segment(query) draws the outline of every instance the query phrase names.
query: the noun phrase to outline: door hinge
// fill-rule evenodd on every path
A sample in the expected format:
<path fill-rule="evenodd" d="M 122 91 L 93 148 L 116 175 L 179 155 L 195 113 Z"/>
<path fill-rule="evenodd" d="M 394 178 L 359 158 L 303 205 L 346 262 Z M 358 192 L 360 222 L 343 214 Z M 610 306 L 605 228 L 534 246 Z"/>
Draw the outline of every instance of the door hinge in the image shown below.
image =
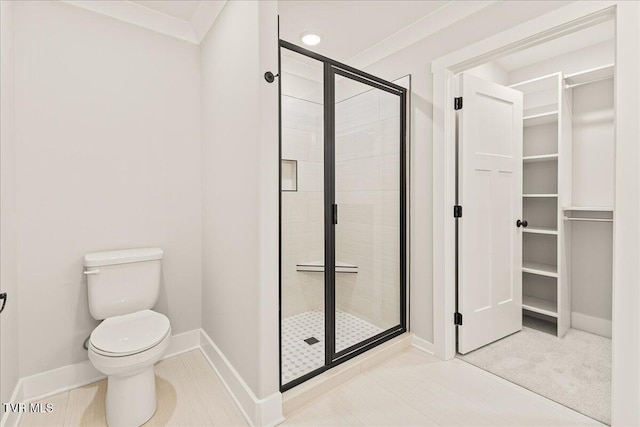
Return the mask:
<path fill-rule="evenodd" d="M 332 221 L 334 225 L 337 224 L 338 224 L 338 208 L 337 204 L 333 204 L 332 207 L 333 212 L 332 213 Z"/>
<path fill-rule="evenodd" d="M 454 110 L 458 110 L 462 109 L 463 105 L 463 98 L 461 97 L 455 97 L 454 100 Z"/>
<path fill-rule="evenodd" d="M 461 218 L 462 216 L 462 206 L 460 205 L 454 205 L 454 218 Z"/>
<path fill-rule="evenodd" d="M 461 313 L 457 312 L 455 313 L 454 314 L 454 325 L 460 325 L 460 327 L 463 323 L 463 318 Z"/>
<path fill-rule="evenodd" d="M 7 301 L 7 293 L 0 293 L 0 302 L 1 300 L 0 308 L 0 312 L 1 314 L 4 309 Z"/>

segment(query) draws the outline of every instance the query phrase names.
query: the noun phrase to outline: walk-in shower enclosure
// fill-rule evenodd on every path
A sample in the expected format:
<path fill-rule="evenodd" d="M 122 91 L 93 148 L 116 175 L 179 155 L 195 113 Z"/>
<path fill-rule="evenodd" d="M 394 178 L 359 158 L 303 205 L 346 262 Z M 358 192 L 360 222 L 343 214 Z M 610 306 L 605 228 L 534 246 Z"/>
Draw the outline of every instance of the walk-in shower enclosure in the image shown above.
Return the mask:
<path fill-rule="evenodd" d="M 281 40 L 279 77 L 280 97 L 280 259 L 281 389 L 286 390 L 340 363 L 406 331 L 406 186 L 406 100 L 409 77 L 391 83 Z"/>

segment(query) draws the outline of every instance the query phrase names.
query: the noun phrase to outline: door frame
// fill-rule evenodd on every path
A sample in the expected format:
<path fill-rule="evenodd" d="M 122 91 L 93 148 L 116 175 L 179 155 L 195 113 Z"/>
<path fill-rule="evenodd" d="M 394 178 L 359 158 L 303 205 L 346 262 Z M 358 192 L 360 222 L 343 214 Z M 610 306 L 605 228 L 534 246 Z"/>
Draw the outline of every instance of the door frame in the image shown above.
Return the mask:
<path fill-rule="evenodd" d="M 637 118 L 640 114 L 640 84 L 637 78 L 640 73 L 640 31 L 637 27 L 640 16 L 640 2 L 610 1 L 582 2 L 578 1 L 432 61 L 434 109 L 433 116 L 433 252 L 434 256 L 433 273 L 434 354 L 445 361 L 456 356 L 456 330 L 453 320 L 455 309 L 456 250 L 455 223 L 451 208 L 455 203 L 456 169 L 455 164 L 455 115 L 452 97 L 457 96 L 453 82 L 456 74 L 510 53 L 514 53 L 609 19 L 615 19 L 616 50 L 615 85 L 615 123 L 616 151 L 614 234 L 613 294 L 612 425 L 640 425 L 640 409 L 637 404 L 640 398 L 640 292 L 637 285 L 640 281 L 640 229 L 637 219 L 640 214 L 640 175 L 638 171 L 640 130 Z"/>
<path fill-rule="evenodd" d="M 324 130 L 324 195 L 325 273 L 324 297 L 325 325 L 325 362 L 323 366 L 285 384 L 282 383 L 282 276 L 281 272 L 282 246 L 282 199 L 281 195 L 282 175 L 281 165 L 282 151 L 282 78 L 278 78 L 279 96 L 279 225 L 279 383 L 281 393 L 310 379 L 379 345 L 408 331 L 408 274 L 408 235 L 407 231 L 408 217 L 408 115 L 408 89 L 281 39 L 279 43 L 278 76 L 282 76 L 281 61 L 281 52 L 283 48 L 314 59 L 323 64 Z M 367 85 L 374 89 L 383 90 L 398 95 L 400 100 L 400 166 L 399 170 L 400 206 L 400 251 L 399 255 L 400 271 L 399 324 L 365 340 L 338 352 L 335 351 L 335 229 L 333 221 L 333 207 L 335 199 L 335 80 L 336 74 Z M 332 159 L 327 164 L 326 159 Z"/>

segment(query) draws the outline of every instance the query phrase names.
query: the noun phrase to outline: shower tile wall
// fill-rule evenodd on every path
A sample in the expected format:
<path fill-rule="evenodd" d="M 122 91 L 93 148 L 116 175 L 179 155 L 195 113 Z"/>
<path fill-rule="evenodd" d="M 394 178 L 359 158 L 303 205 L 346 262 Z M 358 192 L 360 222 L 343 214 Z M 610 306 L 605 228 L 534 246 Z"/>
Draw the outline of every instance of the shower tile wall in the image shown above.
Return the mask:
<path fill-rule="evenodd" d="M 399 151 L 399 100 L 397 96 L 376 90 L 370 90 L 336 104 L 336 202 L 339 207 L 339 223 L 336 229 L 336 260 L 359 266 L 357 274 L 336 274 L 336 308 L 366 320 L 379 328 L 386 329 L 399 323 L 399 276 L 400 272 L 399 257 L 399 202 L 400 198 Z"/>
<path fill-rule="evenodd" d="M 377 91 L 368 91 L 337 103 L 336 110 L 336 201 L 339 206 L 339 222 L 336 232 L 336 260 L 358 266 L 358 273 L 336 273 L 336 308 L 359 317 L 384 330 L 399 323 L 399 116 L 398 97 Z M 320 272 L 296 272 L 296 264 L 322 260 L 324 248 L 323 205 L 323 107 L 319 104 L 283 95 L 282 159 L 297 160 L 298 176 L 298 191 L 282 193 L 282 318 L 324 308 L 324 276 Z"/>
<path fill-rule="evenodd" d="M 297 191 L 282 191 L 282 317 L 285 318 L 308 311 L 324 309 L 324 274 L 317 272 L 296 272 L 296 265 L 309 262 L 322 260 L 324 256 L 324 236 L 323 213 L 324 191 L 323 178 L 324 174 L 323 149 L 323 108 L 321 104 L 282 95 L 282 159 L 297 160 Z"/>

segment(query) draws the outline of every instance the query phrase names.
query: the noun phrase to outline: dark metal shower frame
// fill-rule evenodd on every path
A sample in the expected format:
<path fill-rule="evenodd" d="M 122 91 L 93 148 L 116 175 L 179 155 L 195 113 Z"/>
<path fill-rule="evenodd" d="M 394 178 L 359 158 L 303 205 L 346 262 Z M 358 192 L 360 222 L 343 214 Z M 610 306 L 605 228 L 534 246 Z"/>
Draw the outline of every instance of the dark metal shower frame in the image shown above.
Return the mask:
<path fill-rule="evenodd" d="M 279 376 L 280 390 L 283 392 L 296 386 L 319 374 L 367 351 L 407 331 L 407 270 L 406 247 L 407 239 L 406 232 L 407 204 L 406 160 L 407 154 L 407 89 L 405 88 L 283 40 L 279 40 L 278 78 L 279 98 L 279 161 L 282 157 L 282 90 L 281 49 L 284 48 L 324 63 L 324 87 L 324 186 L 325 282 L 325 362 L 324 366 L 282 385 L 282 285 L 281 270 L 279 277 L 279 330 Z M 334 219 L 335 195 L 335 78 L 336 74 L 389 93 L 399 96 L 400 102 L 400 245 L 400 323 L 372 337 L 338 352 L 335 351 L 335 225 Z M 282 238 L 281 233 L 282 207 L 280 199 L 279 219 L 279 229 L 280 271 L 281 263 Z M 280 188 L 282 172 L 280 167 Z"/>

